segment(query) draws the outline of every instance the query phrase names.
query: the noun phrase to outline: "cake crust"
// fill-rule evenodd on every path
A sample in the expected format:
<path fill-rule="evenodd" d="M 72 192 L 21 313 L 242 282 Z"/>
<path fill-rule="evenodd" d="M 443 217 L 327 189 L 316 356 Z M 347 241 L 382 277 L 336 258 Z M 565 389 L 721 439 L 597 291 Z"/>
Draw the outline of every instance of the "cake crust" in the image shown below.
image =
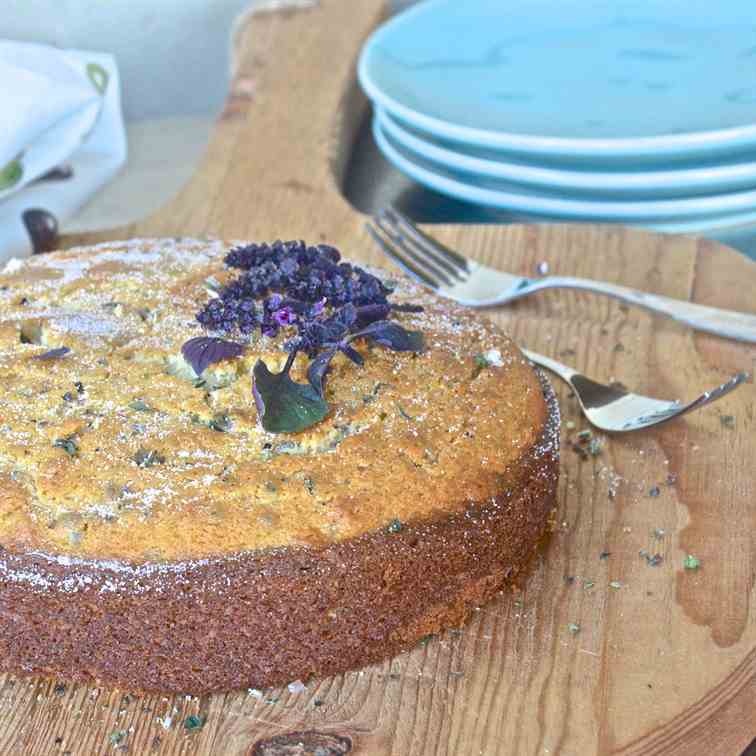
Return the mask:
<path fill-rule="evenodd" d="M 202 375 L 211 386 L 195 386 L 175 363 L 182 342 L 202 332 L 192 318 L 205 280 L 223 277 L 224 244 L 168 240 L 145 240 L 56 254 L 0 273 L 0 379 L 11 380 L 0 396 L 0 669 L 99 681 L 131 689 L 193 692 L 267 686 L 351 669 L 405 650 L 423 636 L 457 625 L 525 567 L 554 507 L 558 465 L 558 407 L 548 383 L 539 378 L 512 343 L 492 325 L 401 280 L 395 299 L 423 304 L 425 313 L 401 315 L 403 325 L 425 332 L 428 350 L 418 357 L 363 346 L 365 369 L 336 363 L 328 384 L 333 413 L 307 434 L 281 438 L 260 430 L 251 398 L 250 366 L 261 354 L 272 369 L 285 357 L 278 344 L 259 339 L 247 358 Z M 62 345 L 73 350 L 61 360 L 36 360 L 41 352 Z M 154 450 L 162 461 L 145 467 L 134 460 L 139 450 Z M 475 357 L 496 350 L 494 364 L 481 370 Z M 210 422 L 222 410 L 231 426 L 220 432 Z M 56 442 L 71 438 L 74 454 Z M 70 385 L 76 395 L 64 400 L 62 389 Z"/>
<path fill-rule="evenodd" d="M 80 561 L 35 554 L 15 555 L 5 553 L 0 561 L 0 670 L 58 676 L 133 690 L 188 692 L 194 694 L 249 687 L 263 688 L 301 679 L 335 674 L 389 658 L 445 628 L 462 626 L 473 610 L 491 599 L 527 567 L 554 508 L 558 471 L 558 407 L 550 387 L 543 381 L 550 412 L 542 434 L 519 473 L 518 485 L 480 504 L 468 505 L 463 512 L 422 522 L 408 522 L 398 533 L 385 529 L 323 548 L 299 547 L 211 560 L 127 568 L 123 564 Z"/>

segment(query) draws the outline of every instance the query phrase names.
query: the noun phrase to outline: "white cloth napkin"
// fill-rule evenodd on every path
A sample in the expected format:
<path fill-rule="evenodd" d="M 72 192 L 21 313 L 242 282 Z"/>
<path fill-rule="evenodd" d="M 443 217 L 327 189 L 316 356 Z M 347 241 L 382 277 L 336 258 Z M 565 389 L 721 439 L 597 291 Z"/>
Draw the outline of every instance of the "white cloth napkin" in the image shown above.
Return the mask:
<path fill-rule="evenodd" d="M 31 255 L 33 243 L 28 224 L 40 223 L 40 216 L 63 231 L 65 223 L 100 187 L 111 179 L 126 162 L 127 147 L 121 107 L 120 85 L 116 63 L 112 55 L 76 50 L 63 50 L 43 45 L 0 40 L 0 234 L 0 264 L 13 257 Z"/>

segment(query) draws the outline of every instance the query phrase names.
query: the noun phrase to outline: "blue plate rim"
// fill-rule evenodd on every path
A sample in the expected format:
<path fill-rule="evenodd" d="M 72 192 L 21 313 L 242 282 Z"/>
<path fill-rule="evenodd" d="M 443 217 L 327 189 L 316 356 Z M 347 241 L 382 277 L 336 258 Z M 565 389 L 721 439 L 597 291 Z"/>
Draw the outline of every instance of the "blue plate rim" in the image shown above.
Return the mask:
<path fill-rule="evenodd" d="M 484 206 L 542 217 L 555 216 L 597 222 L 620 222 L 641 223 L 648 228 L 672 224 L 676 225 L 693 223 L 697 219 L 713 221 L 728 217 L 736 218 L 756 209 L 756 191 L 726 193 L 709 197 L 695 197 L 687 199 L 622 202 L 613 201 L 599 202 L 569 198 L 528 196 L 479 187 L 444 176 L 414 162 L 400 153 L 382 132 L 378 119 L 374 117 L 372 121 L 373 136 L 380 150 L 386 158 L 400 170 L 418 182 L 446 195 Z M 725 196 L 735 200 L 741 207 L 729 208 L 700 208 L 703 201 L 721 201 Z M 534 210 L 527 206 L 527 202 L 534 199 L 541 203 L 541 208 Z M 580 209 L 579 205 L 596 207 L 594 212 L 588 212 L 586 208 Z M 662 205 L 663 209 L 653 209 L 644 206 Z"/>
<path fill-rule="evenodd" d="M 700 151 L 715 152 L 756 145 L 756 124 L 715 130 L 654 136 L 611 138 L 583 138 L 551 137 L 487 130 L 458 125 L 419 112 L 402 104 L 383 92 L 371 79 L 368 71 L 369 59 L 373 49 L 392 28 L 405 23 L 416 14 L 427 12 L 429 7 L 449 2 L 447 0 L 424 0 L 387 20 L 373 31 L 363 46 L 357 64 L 357 77 L 368 98 L 423 131 L 463 144 L 530 153 L 570 156 L 629 157 L 636 156 L 679 155 Z"/>
<path fill-rule="evenodd" d="M 519 164 L 507 159 L 497 160 L 480 157 L 444 147 L 415 135 L 403 127 L 390 112 L 378 105 L 374 113 L 382 129 L 407 150 L 443 167 L 462 172 L 516 183 L 531 187 L 592 192 L 638 193 L 650 197 L 662 191 L 698 191 L 702 193 L 733 191 L 747 187 L 756 188 L 756 160 L 742 163 L 692 168 L 657 170 L 650 168 L 634 171 L 599 171 L 549 167 L 532 163 Z"/>

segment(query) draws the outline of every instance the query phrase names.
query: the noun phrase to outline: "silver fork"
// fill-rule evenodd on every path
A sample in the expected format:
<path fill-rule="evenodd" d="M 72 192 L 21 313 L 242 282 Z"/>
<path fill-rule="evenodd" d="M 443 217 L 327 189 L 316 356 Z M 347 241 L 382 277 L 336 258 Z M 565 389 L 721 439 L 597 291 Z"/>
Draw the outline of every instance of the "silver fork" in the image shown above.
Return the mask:
<path fill-rule="evenodd" d="M 367 230 L 385 254 L 412 277 L 441 294 L 468 306 L 481 307 L 507 303 L 546 288 L 563 288 L 580 289 L 606 295 L 669 317 L 699 330 L 743 341 L 756 343 L 756 315 L 713 308 L 648 293 L 614 284 L 568 276 L 548 276 L 534 279 L 509 274 L 467 259 L 421 231 L 397 210 L 389 207 L 373 218 L 374 225 L 367 224 Z"/>
<path fill-rule="evenodd" d="M 607 385 L 596 382 L 573 369 L 548 357 L 523 349 L 523 354 L 532 362 L 554 372 L 571 386 L 587 420 L 596 427 L 609 432 L 620 432 L 636 430 L 663 423 L 700 408 L 725 396 L 747 380 L 749 374 L 740 372 L 728 381 L 685 404 L 675 401 L 665 401 L 628 392 L 617 384 Z"/>
<path fill-rule="evenodd" d="M 596 427 L 609 432 L 631 431 L 663 423 L 711 403 L 726 395 L 748 379 L 748 374 L 743 372 L 686 404 L 675 401 L 665 401 L 628 392 L 617 384 L 607 385 L 599 383 L 552 359 L 528 350 L 521 349 L 529 360 L 555 373 L 571 386 L 587 419 Z M 441 284 L 437 275 L 455 265 L 477 273 L 488 272 L 506 279 L 526 281 L 471 262 L 423 234 L 394 210 L 397 219 L 417 243 L 433 244 L 433 249 L 428 253 L 435 262 L 431 271 L 427 267 L 427 257 L 406 252 L 407 244 L 399 245 L 405 238 L 384 220 L 384 214 L 376 219 L 376 224 L 384 233 L 387 239 L 369 224 L 368 230 L 384 252 L 413 277 L 437 291 L 466 304 L 465 300 L 452 295 L 448 287 L 455 284 Z M 436 244 L 444 253 L 435 250 Z M 516 290 L 511 298 L 518 297 Z"/>

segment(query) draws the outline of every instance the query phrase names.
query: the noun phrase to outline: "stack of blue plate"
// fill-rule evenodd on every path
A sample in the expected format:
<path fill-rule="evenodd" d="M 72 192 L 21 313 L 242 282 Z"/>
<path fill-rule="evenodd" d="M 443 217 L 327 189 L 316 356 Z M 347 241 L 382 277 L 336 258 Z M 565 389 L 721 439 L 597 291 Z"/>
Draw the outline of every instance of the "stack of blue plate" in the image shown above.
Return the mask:
<path fill-rule="evenodd" d="M 752 0 L 635 0 L 631 2 L 540 0 L 428 0 L 391 19 L 374 33 L 364 47 L 359 63 L 359 80 L 375 107 L 374 136 L 384 156 L 412 178 L 446 195 L 507 211 L 520 218 L 627 223 L 669 231 L 704 231 L 756 222 L 756 11 Z"/>

